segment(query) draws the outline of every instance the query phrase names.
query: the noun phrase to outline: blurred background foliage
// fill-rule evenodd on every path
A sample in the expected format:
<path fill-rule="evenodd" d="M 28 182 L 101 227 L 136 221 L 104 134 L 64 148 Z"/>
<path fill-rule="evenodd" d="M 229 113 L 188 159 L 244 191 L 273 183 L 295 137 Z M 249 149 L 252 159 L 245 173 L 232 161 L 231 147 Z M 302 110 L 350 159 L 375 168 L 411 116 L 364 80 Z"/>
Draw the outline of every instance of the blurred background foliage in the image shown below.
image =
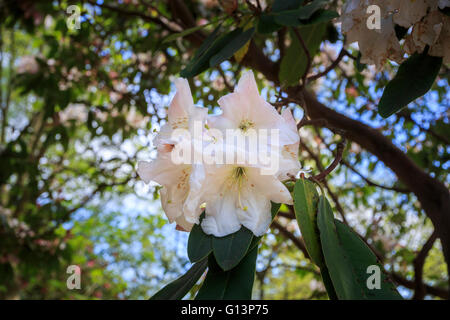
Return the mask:
<path fill-rule="evenodd" d="M 137 160 L 155 157 L 150 140 L 166 119 L 166 109 L 174 91 L 171 83 L 192 57 L 195 48 L 187 38 L 164 41 L 180 23 L 171 0 L 65 1 L 0 0 L 0 94 L 1 100 L 0 169 L 0 298 L 16 299 L 145 299 L 189 268 L 186 252 L 187 235 L 168 224 L 160 207 L 156 185 L 145 186 L 134 173 Z M 378 158 L 350 141 L 341 164 L 328 179 L 325 188 L 340 216 L 374 248 L 405 297 L 414 297 L 414 262 L 417 254 L 434 230 L 417 199 Z M 369 66 L 359 66 L 346 56 L 335 69 L 309 85 L 320 100 L 331 108 L 352 118 L 375 127 L 427 172 L 448 185 L 450 127 L 449 120 L 448 68 L 444 67 L 431 91 L 402 111 L 386 120 L 377 115 L 376 106 L 385 84 L 394 74 L 397 65 L 389 64 L 380 72 Z M 296 246 L 301 237 L 291 210 L 285 206 L 275 225 L 264 239 L 258 260 L 254 297 L 265 299 L 323 299 L 327 296 L 317 269 Z M 217 99 L 231 90 L 244 67 L 238 63 L 226 62 L 189 80 L 196 103 L 217 112 Z M 300 160 L 304 169 L 313 173 L 324 169 L 333 159 L 333 151 L 338 140 L 327 128 L 305 127 L 300 130 L 302 138 Z M 435 241 L 426 259 L 423 277 L 428 298 L 448 298 L 448 276 L 439 241 Z M 320 72 L 334 60 L 344 42 L 338 23 L 330 24 L 313 62 L 313 70 Z M 183 2 L 198 26 L 219 19 L 233 23 L 217 0 L 190 0 Z M 274 62 L 284 54 L 278 33 L 255 36 L 253 41 Z M 80 265 L 82 272 L 81 290 L 68 290 L 66 268 L 71 264 Z M 262 93 L 271 102 L 276 102 L 278 89 L 260 74 L 256 74 Z M 81 10 L 80 29 L 68 30 L 68 5 L 77 5 Z M 251 14 L 247 1 L 239 1 L 238 13 L 244 16 Z M 303 117 L 303 109 L 292 104 L 297 121 Z M 340 11 L 342 1 L 331 1 L 331 7 Z M 347 49 L 357 56 L 357 47 L 351 46 Z M 215 25 L 207 25 L 203 29 L 209 33 Z M 283 41 L 290 43 L 286 33 Z M 269 5 L 272 1 L 260 1 Z"/>

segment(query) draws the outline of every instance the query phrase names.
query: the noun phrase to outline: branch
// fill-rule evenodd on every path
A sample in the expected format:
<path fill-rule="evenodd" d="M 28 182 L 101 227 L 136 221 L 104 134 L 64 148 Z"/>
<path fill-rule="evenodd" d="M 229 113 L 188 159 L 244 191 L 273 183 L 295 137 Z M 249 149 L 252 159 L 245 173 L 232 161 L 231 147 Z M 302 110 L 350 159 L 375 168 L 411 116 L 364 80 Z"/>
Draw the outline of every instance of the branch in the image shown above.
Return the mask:
<path fill-rule="evenodd" d="M 330 66 L 329 66 L 322 72 L 312 76 L 308 77 L 307 80 L 308 82 L 316 80 L 321 77 L 325 76 L 338 65 L 343 58 L 345 55 L 346 57 L 346 52 L 344 48 L 342 48 L 337 58 L 332 62 Z"/>
<path fill-rule="evenodd" d="M 341 163 L 348 167 L 351 170 L 367 183 L 367 185 L 377 187 L 383 189 L 407 194 L 411 192 L 407 189 L 393 186 L 385 186 L 374 182 L 368 178 L 364 176 L 353 166 L 350 163 L 344 159 L 342 159 Z"/>
<path fill-rule="evenodd" d="M 345 138 L 344 140 L 338 143 L 337 146 L 336 152 L 336 156 L 334 160 L 329 166 L 328 168 L 327 168 L 319 174 L 313 177 L 313 179 L 319 181 L 319 182 L 324 180 L 326 176 L 332 172 L 342 160 L 343 153 L 345 146 Z"/>
<path fill-rule="evenodd" d="M 425 297 L 426 292 L 423 281 L 423 269 L 426 258 L 429 252 L 432 248 L 434 243 L 437 238 L 437 234 L 435 230 L 433 232 L 424 245 L 414 260 L 414 264 L 415 278 L 414 282 L 415 284 L 415 291 L 413 299 L 417 300 L 421 300 Z"/>
<path fill-rule="evenodd" d="M 276 220 L 274 220 L 271 225 L 273 227 L 280 231 L 281 234 L 292 241 L 303 253 L 306 258 L 310 259 L 309 253 L 307 251 L 306 247 L 301 238 L 300 238 L 296 236 L 288 230 Z"/>

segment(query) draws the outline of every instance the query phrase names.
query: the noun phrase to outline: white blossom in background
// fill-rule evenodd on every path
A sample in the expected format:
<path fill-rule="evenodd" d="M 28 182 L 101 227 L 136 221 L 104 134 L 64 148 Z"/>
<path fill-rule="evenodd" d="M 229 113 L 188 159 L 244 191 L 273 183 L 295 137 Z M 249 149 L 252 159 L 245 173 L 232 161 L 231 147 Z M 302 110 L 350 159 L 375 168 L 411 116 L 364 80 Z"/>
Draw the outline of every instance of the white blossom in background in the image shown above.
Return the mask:
<path fill-rule="evenodd" d="M 36 74 L 39 70 L 39 65 L 34 56 L 28 55 L 20 58 L 16 70 L 17 74 L 26 74 L 24 73 L 31 74 Z"/>
<path fill-rule="evenodd" d="M 367 64 L 375 64 L 377 68 L 381 68 L 387 59 L 390 59 L 400 63 L 403 59 L 403 52 L 395 33 L 393 18 L 389 11 L 389 7 L 386 1 L 355 1 L 354 0 L 346 3 L 343 9 L 342 16 L 342 31 L 346 36 L 347 43 L 357 42 L 362 55 L 361 62 Z M 366 9 L 371 5 L 377 5 L 380 9 L 380 29 L 375 28 L 370 30 L 367 26 L 367 21 L 369 17 Z"/>
<path fill-rule="evenodd" d="M 76 104 L 70 103 L 64 110 L 59 113 L 60 120 L 62 123 L 66 123 L 71 120 L 75 121 L 77 123 L 85 123 L 87 120 L 88 115 L 87 108 L 84 104 Z"/>
<path fill-rule="evenodd" d="M 400 64 L 405 58 L 405 53 L 410 55 L 416 52 L 422 52 L 427 44 L 430 48 L 429 55 L 444 57 L 444 63 L 450 63 L 450 31 L 450 18 L 438 10 L 450 6 L 450 0 L 365 0 L 361 1 L 351 0 L 344 5 L 341 16 L 342 32 L 346 35 L 347 43 L 357 42 L 362 55 L 361 63 L 373 64 L 380 70 L 387 58 Z M 380 28 L 368 29 L 367 22 L 372 15 L 366 11 L 371 4 L 380 7 Z M 395 32 L 395 25 L 410 29 L 403 44 L 397 39 Z"/>

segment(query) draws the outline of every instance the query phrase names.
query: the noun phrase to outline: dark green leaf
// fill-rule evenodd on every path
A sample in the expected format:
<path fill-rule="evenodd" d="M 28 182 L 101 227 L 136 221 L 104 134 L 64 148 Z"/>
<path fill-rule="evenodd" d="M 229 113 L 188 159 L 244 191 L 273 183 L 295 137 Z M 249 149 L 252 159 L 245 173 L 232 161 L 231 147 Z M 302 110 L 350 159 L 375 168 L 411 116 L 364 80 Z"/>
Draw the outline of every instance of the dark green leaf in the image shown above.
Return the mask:
<path fill-rule="evenodd" d="M 291 10 L 280 12 L 275 16 L 275 20 L 278 24 L 286 26 L 296 26 L 300 25 L 300 20 L 306 20 L 310 19 L 313 14 L 318 10 L 324 6 L 328 1 L 326 0 L 314 0 L 313 2 L 307 5 L 295 10 Z"/>
<path fill-rule="evenodd" d="M 208 267 L 208 272 L 204 282 L 201 287 L 195 299 L 198 300 L 251 300 L 252 290 L 255 274 L 256 263 L 258 248 L 256 247 L 251 250 L 248 253 L 236 267 L 228 271 L 223 271 L 217 264 L 213 256 L 210 256 Z"/>
<path fill-rule="evenodd" d="M 272 6 L 272 11 L 275 12 L 281 12 L 281 11 L 297 9 L 300 7 L 303 2 L 303 0 L 275 0 Z"/>
<path fill-rule="evenodd" d="M 294 200 L 294 207 L 296 216 L 299 226 L 302 235 L 308 252 L 313 262 L 321 268 L 323 267 L 324 263 L 323 256 L 321 250 L 319 235 L 319 231 L 317 227 L 316 220 L 317 207 L 319 196 L 317 192 L 315 184 L 305 179 L 298 179 L 295 184 L 293 196 Z"/>
<path fill-rule="evenodd" d="M 197 31 L 202 29 L 207 26 L 211 24 L 212 23 L 208 23 L 208 24 L 201 25 L 186 29 L 181 32 L 172 34 L 167 37 L 163 40 L 163 43 L 167 43 L 177 39 L 181 37 L 184 37 Z"/>
<path fill-rule="evenodd" d="M 323 22 L 327 22 L 335 18 L 339 17 L 339 15 L 336 11 L 320 9 L 314 13 L 310 19 L 301 21 L 303 25 L 314 24 Z"/>
<path fill-rule="evenodd" d="M 193 59 L 180 73 L 181 77 L 189 78 L 193 77 L 201 73 L 209 68 L 209 62 L 211 58 L 215 55 L 223 48 L 233 39 L 239 34 L 242 33 L 240 29 L 233 30 L 233 31 L 221 36 L 217 38 L 216 37 L 219 27 L 212 33 L 205 41 L 202 45 L 198 50 Z"/>
<path fill-rule="evenodd" d="M 257 24 L 257 32 L 263 34 L 271 33 L 276 31 L 283 27 L 282 26 L 275 22 L 275 15 L 271 14 L 262 14 L 259 18 Z"/>
<path fill-rule="evenodd" d="M 209 64 L 211 68 L 230 58 L 249 41 L 252 37 L 255 31 L 255 27 L 253 27 L 243 32 L 242 29 L 237 29 L 241 31 L 237 33 L 231 38 L 226 42 L 228 42 L 218 53 L 211 57 Z"/>
<path fill-rule="evenodd" d="M 425 94 L 431 87 L 442 65 L 442 57 L 434 57 L 424 53 L 420 54 L 416 53 L 411 56 L 404 62 L 400 66 L 396 75 L 387 85 L 384 91 L 378 106 L 378 112 L 384 119 L 398 111 L 417 98 Z"/>
<path fill-rule="evenodd" d="M 205 259 L 194 264 L 187 272 L 187 273 L 174 281 L 170 283 L 149 299 L 151 300 L 179 300 L 183 298 L 191 289 L 195 284 L 204 272 L 208 264 L 208 259 Z"/>
<path fill-rule="evenodd" d="M 306 71 L 307 63 L 307 57 L 299 41 L 293 31 L 290 31 L 290 36 L 292 40 L 291 44 L 282 60 L 279 73 L 279 78 L 282 85 L 287 86 L 296 85 Z M 326 29 L 326 23 L 320 23 L 318 24 L 309 25 L 298 28 L 304 42 L 310 54 L 311 58 L 315 55 L 319 47 Z"/>
<path fill-rule="evenodd" d="M 334 218 L 331 207 L 325 197 L 320 196 L 319 201 L 318 226 L 320 231 L 320 238 L 327 268 L 332 281 L 333 286 L 339 299 L 402 299 L 395 288 L 385 275 L 381 272 L 381 289 L 369 289 L 366 283 L 370 275 L 366 272 L 368 267 L 372 265 L 377 265 L 382 268 L 377 262 L 376 257 L 362 240 L 346 226 Z"/>
<path fill-rule="evenodd" d="M 235 267 L 244 257 L 248 250 L 253 237 L 253 233 L 249 230 L 242 226 L 238 231 L 234 233 L 224 237 L 212 237 L 212 245 L 215 258 L 218 264 L 222 269 L 226 271 L 231 269 Z"/>
<path fill-rule="evenodd" d="M 187 250 L 189 259 L 192 262 L 196 262 L 203 259 L 211 253 L 212 249 L 212 236 L 205 234 L 200 225 L 201 224 L 195 224 L 192 229 L 189 235 L 188 244 Z"/>

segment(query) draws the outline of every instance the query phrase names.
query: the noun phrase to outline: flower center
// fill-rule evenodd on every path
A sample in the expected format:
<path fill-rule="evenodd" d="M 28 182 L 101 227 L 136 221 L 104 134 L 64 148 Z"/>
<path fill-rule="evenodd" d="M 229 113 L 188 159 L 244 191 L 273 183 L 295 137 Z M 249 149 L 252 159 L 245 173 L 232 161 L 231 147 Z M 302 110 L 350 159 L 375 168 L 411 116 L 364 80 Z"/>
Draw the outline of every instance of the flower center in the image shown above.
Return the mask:
<path fill-rule="evenodd" d="M 242 120 L 240 123 L 238 128 L 242 131 L 245 132 L 250 128 L 252 128 L 254 126 L 254 122 L 253 122 L 249 120 Z"/>
<path fill-rule="evenodd" d="M 247 206 L 243 206 L 241 202 L 241 191 L 244 178 L 246 178 L 246 175 L 245 168 L 241 167 L 237 167 L 233 169 L 233 179 L 236 184 L 237 184 L 238 202 L 239 206 L 242 210 L 247 211 Z"/>

